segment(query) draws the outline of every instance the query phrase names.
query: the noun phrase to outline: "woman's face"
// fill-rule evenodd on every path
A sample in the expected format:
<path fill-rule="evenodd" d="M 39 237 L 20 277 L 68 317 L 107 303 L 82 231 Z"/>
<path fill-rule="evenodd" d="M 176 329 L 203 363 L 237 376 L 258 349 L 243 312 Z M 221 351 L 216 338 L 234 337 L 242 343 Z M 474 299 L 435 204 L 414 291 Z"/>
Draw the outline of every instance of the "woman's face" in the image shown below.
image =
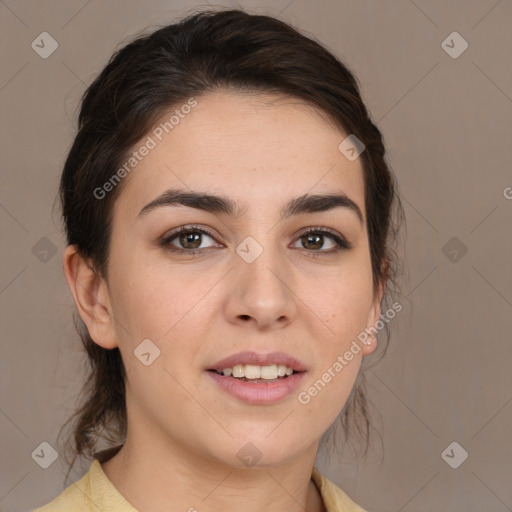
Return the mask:
<path fill-rule="evenodd" d="M 122 192 L 114 205 L 106 303 L 114 322 L 110 335 L 96 336 L 95 341 L 105 347 L 119 346 L 127 372 L 128 430 L 146 443 L 173 446 L 232 466 L 243 467 L 242 453 L 250 455 L 262 466 L 287 462 L 314 445 L 339 414 L 353 386 L 363 356 L 372 352 L 376 345 L 358 343 L 361 351 L 352 350 L 352 360 L 343 357 L 359 334 L 379 318 L 379 297 L 374 295 L 366 224 L 362 162 L 348 160 L 337 148 L 345 136 L 303 102 L 268 95 L 219 92 L 196 98 L 197 104 L 167 133 L 161 129 L 148 134 L 155 144 L 124 179 Z M 219 361 L 242 352 L 251 352 L 261 356 L 277 352 L 296 358 L 304 367 L 289 390 L 282 379 L 273 383 L 245 383 L 210 372 Z M 191 201 L 185 205 L 170 202 L 142 209 L 169 190 L 186 194 L 218 196 L 234 207 L 231 213 L 220 200 Z M 304 196 L 345 195 L 356 207 L 321 200 L 304 205 Z M 255 366 L 272 366 L 274 355 Z M 233 392 L 227 391 L 220 379 L 229 379 Z M 135 148 L 154 145 L 145 137 Z M 337 247 L 337 239 L 345 240 L 351 248 Z M 307 391 L 320 379 L 316 393 Z M 183 226 L 188 232 L 171 236 Z M 356 213 L 357 207 L 362 212 L 363 222 Z M 168 120 L 174 109 L 161 122 Z"/>

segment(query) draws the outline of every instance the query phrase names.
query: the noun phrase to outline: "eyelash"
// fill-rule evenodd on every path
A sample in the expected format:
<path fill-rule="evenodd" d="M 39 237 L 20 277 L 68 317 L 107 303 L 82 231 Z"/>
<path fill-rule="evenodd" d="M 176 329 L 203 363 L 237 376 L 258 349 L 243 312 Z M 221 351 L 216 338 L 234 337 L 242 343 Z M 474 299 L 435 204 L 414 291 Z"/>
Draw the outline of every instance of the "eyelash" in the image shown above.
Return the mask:
<path fill-rule="evenodd" d="M 215 240 L 215 235 L 207 229 L 192 225 L 190 226 L 182 226 L 160 240 L 160 245 L 173 252 L 180 254 L 185 254 L 195 256 L 208 252 L 215 248 L 199 249 L 180 249 L 172 246 L 171 242 L 182 233 L 200 233 L 205 234 Z M 320 250 L 314 250 L 302 249 L 312 254 L 309 256 L 316 257 L 336 254 L 341 251 L 351 249 L 352 245 L 346 240 L 334 231 L 328 228 L 318 227 L 312 227 L 301 233 L 297 240 L 309 234 L 315 234 L 329 237 L 336 243 L 336 247 L 332 248 L 328 251 Z"/>

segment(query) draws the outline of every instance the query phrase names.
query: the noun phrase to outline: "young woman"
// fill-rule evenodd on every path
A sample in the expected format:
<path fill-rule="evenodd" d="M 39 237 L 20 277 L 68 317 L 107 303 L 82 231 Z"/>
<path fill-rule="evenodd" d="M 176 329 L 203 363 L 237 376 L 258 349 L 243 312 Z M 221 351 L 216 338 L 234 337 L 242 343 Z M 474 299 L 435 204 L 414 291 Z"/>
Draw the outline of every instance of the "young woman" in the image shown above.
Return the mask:
<path fill-rule="evenodd" d="M 86 92 L 80 110 L 79 129 L 63 170 L 60 192 L 68 244 L 63 257 L 65 275 L 83 325 L 81 335 L 91 364 L 82 406 L 73 417 L 73 455 L 92 460 L 88 473 L 40 511 L 245 511 L 359 511 L 363 510 L 314 466 L 320 444 L 338 420 L 348 432 L 360 433 L 367 444 L 369 431 L 363 372 L 369 355 L 377 352 L 377 334 L 402 307 L 396 303 L 386 309 L 398 266 L 393 246 L 402 212 L 379 130 L 370 120 L 353 74 L 321 45 L 273 17 L 251 15 L 240 10 L 203 11 L 137 39 L 118 51 Z M 107 449 L 97 451 L 100 440 L 107 440 Z"/>

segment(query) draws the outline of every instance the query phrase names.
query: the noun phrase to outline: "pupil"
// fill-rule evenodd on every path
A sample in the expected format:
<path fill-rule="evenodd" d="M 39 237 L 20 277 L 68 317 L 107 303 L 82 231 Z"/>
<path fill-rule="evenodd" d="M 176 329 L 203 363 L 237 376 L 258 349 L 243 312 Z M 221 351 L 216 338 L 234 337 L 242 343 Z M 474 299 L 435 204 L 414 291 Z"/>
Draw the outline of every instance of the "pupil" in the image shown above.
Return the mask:
<path fill-rule="evenodd" d="M 200 242 L 201 234 L 196 232 L 194 233 L 188 232 L 190 233 L 184 233 L 180 235 L 180 242 L 184 247 L 188 248 L 197 248 L 200 246 Z M 322 236 L 318 235 L 310 235 L 312 234 L 303 236 L 303 241 L 306 240 L 306 246 L 308 244 L 314 248 L 319 249 L 322 247 Z M 191 247 L 187 244 L 193 245 Z"/>
<path fill-rule="evenodd" d="M 314 248 L 318 248 L 317 249 L 321 248 L 322 244 L 321 239 L 322 237 L 318 235 L 306 235 L 306 237 L 305 237 L 307 240 L 306 244 L 315 239 L 316 239 L 316 244 L 314 241 L 313 244 Z"/>
<path fill-rule="evenodd" d="M 201 234 L 199 233 L 185 233 L 180 235 L 180 242 L 184 247 L 189 248 L 196 248 L 200 246 L 200 242 Z M 194 245 L 193 246 L 193 247 L 188 246 L 189 243 Z"/>

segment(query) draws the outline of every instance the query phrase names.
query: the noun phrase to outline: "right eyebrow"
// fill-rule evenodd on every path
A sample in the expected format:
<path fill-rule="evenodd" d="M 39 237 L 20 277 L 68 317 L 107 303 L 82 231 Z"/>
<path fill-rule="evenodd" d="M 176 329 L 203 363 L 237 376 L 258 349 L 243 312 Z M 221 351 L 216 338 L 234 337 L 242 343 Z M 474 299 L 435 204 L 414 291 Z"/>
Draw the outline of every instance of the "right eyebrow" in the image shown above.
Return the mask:
<path fill-rule="evenodd" d="M 168 189 L 142 208 L 138 215 L 139 219 L 158 207 L 180 205 L 215 213 L 222 213 L 232 216 L 239 217 L 246 211 L 247 207 L 236 202 L 229 198 L 208 193 L 175 189 Z M 333 194 L 313 195 L 305 194 L 290 200 L 281 211 L 281 220 L 291 216 L 306 213 L 322 212 L 338 208 L 346 208 L 357 216 L 360 223 L 364 225 L 364 216 L 358 204 L 342 192 Z"/>

